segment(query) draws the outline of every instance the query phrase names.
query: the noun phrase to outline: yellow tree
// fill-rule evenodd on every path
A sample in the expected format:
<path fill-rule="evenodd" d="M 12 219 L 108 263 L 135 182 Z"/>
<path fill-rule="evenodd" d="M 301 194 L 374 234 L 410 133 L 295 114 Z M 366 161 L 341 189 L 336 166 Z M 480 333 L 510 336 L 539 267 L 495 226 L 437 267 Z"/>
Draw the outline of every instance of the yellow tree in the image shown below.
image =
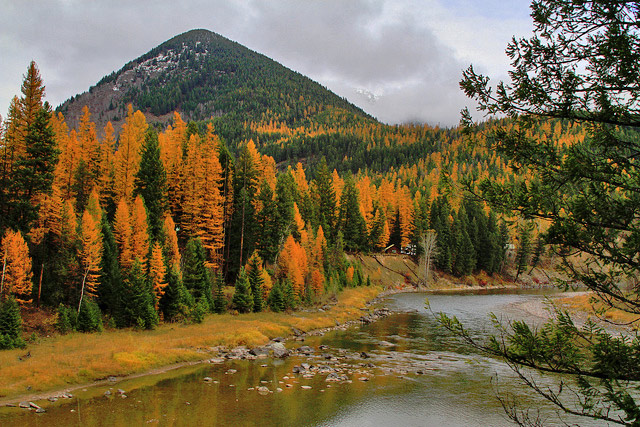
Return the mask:
<path fill-rule="evenodd" d="M 132 200 L 135 176 L 139 168 L 141 156 L 141 149 L 144 139 L 145 133 L 148 127 L 145 117 L 140 111 L 133 112 L 131 104 L 128 105 L 128 114 L 120 135 L 118 149 L 114 157 L 114 171 L 115 175 L 114 184 L 114 198 L 118 200 L 123 197 L 128 203 Z"/>
<path fill-rule="evenodd" d="M 151 253 L 149 277 L 155 297 L 155 308 L 158 309 L 159 300 L 164 293 L 164 288 L 168 285 L 165 280 L 166 274 L 166 269 L 163 258 L 161 245 L 157 242 L 154 242 Z"/>
<path fill-rule="evenodd" d="M 119 253 L 119 258 L 120 264 L 123 269 L 128 269 L 132 266 L 134 258 L 132 248 L 132 234 L 131 217 L 129 207 L 123 198 L 121 198 L 117 206 L 114 219 L 114 236 L 118 245 Z"/>
<path fill-rule="evenodd" d="M 100 265 L 102 258 L 103 248 L 102 241 L 102 235 L 99 222 L 93 216 L 88 209 L 85 209 L 82 218 L 82 223 L 81 227 L 82 233 L 81 237 L 82 245 L 80 255 L 80 259 L 83 271 L 83 276 L 78 311 L 79 313 L 83 298 L 86 292 L 88 297 L 93 298 L 97 296 L 100 273 Z"/>
<path fill-rule="evenodd" d="M 1 249 L 2 259 L 2 275 L 0 279 L 0 296 L 3 300 L 8 295 L 14 295 L 15 299 L 21 304 L 26 304 L 32 301 L 31 295 L 32 291 L 32 264 L 27 245 L 21 233 L 8 229 L 5 233 L 2 243 Z"/>
<path fill-rule="evenodd" d="M 304 287 L 305 277 L 307 273 L 307 258 L 306 253 L 302 246 L 296 242 L 292 235 L 289 235 L 286 240 L 278 259 L 278 277 L 287 277 L 290 281 L 296 294 L 300 296 L 304 295 Z"/>
<path fill-rule="evenodd" d="M 104 137 L 100 146 L 100 155 L 99 159 L 100 163 L 99 179 L 98 180 L 99 192 L 102 202 L 106 202 L 107 197 L 109 197 L 113 191 L 114 180 L 115 178 L 114 160 L 116 140 L 115 137 L 115 132 L 112 124 L 109 121 L 104 128 Z"/>
<path fill-rule="evenodd" d="M 134 201 L 131 217 L 132 237 L 131 236 L 132 246 L 133 258 L 138 260 L 142 267 L 143 271 L 146 271 L 149 251 L 149 237 L 146 211 L 142 197 L 139 194 Z"/>
<path fill-rule="evenodd" d="M 177 234 L 176 231 L 176 226 L 170 214 L 166 214 L 164 220 L 163 228 L 164 242 L 164 247 L 165 251 L 168 255 L 169 265 L 173 268 L 179 268 L 181 260 L 181 256 L 179 251 Z"/>

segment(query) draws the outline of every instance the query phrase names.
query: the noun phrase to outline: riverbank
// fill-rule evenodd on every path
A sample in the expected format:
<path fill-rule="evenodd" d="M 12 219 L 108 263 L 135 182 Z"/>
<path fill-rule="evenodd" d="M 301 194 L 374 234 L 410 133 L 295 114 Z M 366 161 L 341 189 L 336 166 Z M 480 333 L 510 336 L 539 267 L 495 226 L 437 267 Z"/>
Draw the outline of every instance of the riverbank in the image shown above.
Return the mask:
<path fill-rule="evenodd" d="M 134 375 L 145 375 L 178 366 L 209 359 L 222 346 L 231 348 L 241 346 L 253 347 L 265 344 L 272 338 L 291 335 L 296 329 L 303 332 L 335 326 L 362 317 L 368 303 L 384 290 L 381 286 L 345 289 L 339 296 L 337 302 L 316 310 L 304 310 L 291 313 L 253 313 L 240 316 L 229 314 L 207 316 L 202 324 L 185 325 L 181 324 L 163 324 L 153 331 L 125 330 L 116 330 L 90 334 L 74 333 L 42 339 L 24 349 L 9 350 L 0 352 L 0 403 L 5 404 L 25 400 L 34 400 L 56 390 L 67 390 L 73 387 L 86 386 L 113 377 L 117 378 Z"/>

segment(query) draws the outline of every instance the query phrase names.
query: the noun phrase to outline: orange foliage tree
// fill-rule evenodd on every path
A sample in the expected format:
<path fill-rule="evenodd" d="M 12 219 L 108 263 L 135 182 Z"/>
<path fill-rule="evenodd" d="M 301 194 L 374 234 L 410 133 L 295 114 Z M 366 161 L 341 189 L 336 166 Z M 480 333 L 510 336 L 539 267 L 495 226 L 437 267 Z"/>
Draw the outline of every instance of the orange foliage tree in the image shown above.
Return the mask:
<path fill-rule="evenodd" d="M 102 258 L 103 249 L 102 242 L 102 235 L 99 222 L 93 216 L 87 208 L 83 214 L 81 227 L 82 233 L 81 237 L 82 245 L 80 259 L 83 270 L 83 277 L 78 312 L 79 312 L 85 292 L 89 298 L 97 297 L 100 272 L 100 265 Z"/>
<path fill-rule="evenodd" d="M 21 233 L 8 229 L 5 233 L 2 243 L 1 251 L 2 255 L 2 275 L 0 279 L 0 295 L 3 299 L 10 295 L 14 295 L 15 299 L 21 304 L 26 304 L 32 301 L 31 295 L 32 289 L 32 264 L 27 245 Z"/>
<path fill-rule="evenodd" d="M 164 288 L 168 285 L 165 280 L 166 274 L 166 269 L 163 258 L 161 245 L 156 241 L 153 245 L 151 253 L 149 277 L 155 297 L 155 308 L 158 309 L 159 300 L 164 293 Z"/>

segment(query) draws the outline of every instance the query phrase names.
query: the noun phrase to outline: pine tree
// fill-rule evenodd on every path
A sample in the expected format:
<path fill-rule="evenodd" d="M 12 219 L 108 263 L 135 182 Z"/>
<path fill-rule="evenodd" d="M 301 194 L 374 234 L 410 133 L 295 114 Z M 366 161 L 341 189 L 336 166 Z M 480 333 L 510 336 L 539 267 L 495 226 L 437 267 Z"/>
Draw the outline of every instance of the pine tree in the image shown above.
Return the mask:
<path fill-rule="evenodd" d="M 224 287 L 225 285 L 221 270 L 216 275 L 215 285 L 216 291 L 214 301 L 214 312 L 220 314 L 226 312 L 227 308 L 227 303 L 224 292 Z"/>
<path fill-rule="evenodd" d="M 189 291 L 196 301 L 204 300 L 207 304 L 209 309 L 213 308 L 211 282 L 209 273 L 205 265 L 206 261 L 206 253 L 199 238 L 192 238 L 187 243 L 184 256 L 183 275 L 183 281 L 184 285 Z"/>
<path fill-rule="evenodd" d="M 165 322 L 173 322 L 179 320 L 186 320 L 187 316 L 195 302 L 188 290 L 184 286 L 178 270 L 178 266 L 174 264 L 167 274 L 167 285 L 164 289 L 164 293 L 159 302 L 159 309 L 162 314 Z"/>
<path fill-rule="evenodd" d="M 286 306 L 282 288 L 282 281 L 277 281 L 274 285 L 269 295 L 268 300 L 268 304 L 270 309 L 274 312 L 281 312 L 285 310 Z"/>
<path fill-rule="evenodd" d="M 158 323 L 158 317 L 154 308 L 153 297 L 140 262 L 137 258 L 124 278 L 118 313 L 116 315 L 116 322 L 119 327 L 135 326 L 140 328 L 149 329 L 153 329 Z"/>
<path fill-rule="evenodd" d="M 263 276 L 262 260 L 256 251 L 250 258 L 246 270 L 251 290 L 251 294 L 253 297 L 253 311 L 258 312 L 262 311 L 263 305 L 263 287 L 264 283 Z"/>
<path fill-rule="evenodd" d="M 24 156 L 17 158 L 15 172 L 12 178 L 13 186 L 14 203 L 13 216 L 14 226 L 25 232 L 30 229 L 33 222 L 37 217 L 41 202 L 46 194 L 50 194 L 54 176 L 54 171 L 58 155 L 53 131 L 50 122 L 50 106 L 46 103 L 36 111 L 32 121 L 26 128 Z"/>
<path fill-rule="evenodd" d="M 110 225 L 105 214 L 101 219 L 101 232 L 103 239 L 103 251 L 100 266 L 101 273 L 99 278 L 98 293 L 98 302 L 103 312 L 108 313 L 113 313 L 117 311 L 119 301 L 118 296 L 122 287 L 122 277 L 118 260 L 118 254 L 117 245 Z"/>
<path fill-rule="evenodd" d="M 156 132 L 149 130 L 145 135 L 139 168 L 135 176 L 135 181 L 134 196 L 141 195 L 147 211 L 149 227 L 149 235 L 152 240 L 156 240 L 160 238 L 160 234 L 162 230 L 165 212 L 167 208 L 167 179 L 164 167 L 160 158 L 160 150 L 158 144 L 158 137 Z"/>
<path fill-rule="evenodd" d="M 25 343 L 22 337 L 22 320 L 20 314 L 20 308 L 17 302 L 13 297 L 9 296 L 0 302 L 0 349 L 7 349 L 24 347 Z"/>
<path fill-rule="evenodd" d="M 315 190 L 317 199 L 319 203 L 318 212 L 318 225 L 322 226 L 329 242 L 333 243 L 336 237 L 337 231 L 335 228 L 336 216 L 336 193 L 333 184 L 333 180 L 326 163 L 326 159 L 323 157 L 317 170 L 315 182 Z"/>
<path fill-rule="evenodd" d="M 343 234 L 345 249 L 349 251 L 356 251 L 363 250 L 366 245 L 367 230 L 365 221 L 360 210 L 359 197 L 353 179 L 350 175 L 345 181 L 340 201 L 339 220 L 339 228 Z"/>
<path fill-rule="evenodd" d="M 77 330 L 83 332 L 99 332 L 103 330 L 102 318 L 99 306 L 96 302 L 89 299 L 83 299 L 80 306 L 80 309 L 77 316 L 76 327 Z"/>
<path fill-rule="evenodd" d="M 515 260 L 516 270 L 516 275 L 515 280 L 517 281 L 519 277 L 525 270 L 529 263 L 529 259 L 531 254 L 531 236 L 534 225 L 531 221 L 523 221 L 518 227 L 518 241 L 519 245 Z"/>
<path fill-rule="evenodd" d="M 399 248 L 401 248 L 402 240 L 402 232 L 400 214 L 399 208 L 396 212 L 394 221 L 391 230 L 389 240 L 389 245 L 394 245 Z"/>
<path fill-rule="evenodd" d="M 249 313 L 253 308 L 253 301 L 254 299 L 251 291 L 251 287 L 244 267 L 242 266 L 235 284 L 235 289 L 232 301 L 233 307 L 241 313 Z"/>

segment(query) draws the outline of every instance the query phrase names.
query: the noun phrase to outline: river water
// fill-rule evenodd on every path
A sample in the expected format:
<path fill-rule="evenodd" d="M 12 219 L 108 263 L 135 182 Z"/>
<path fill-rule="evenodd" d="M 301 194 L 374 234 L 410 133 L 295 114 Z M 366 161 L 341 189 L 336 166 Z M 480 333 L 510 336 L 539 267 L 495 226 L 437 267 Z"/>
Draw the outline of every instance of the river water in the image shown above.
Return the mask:
<path fill-rule="evenodd" d="M 425 309 L 425 294 L 410 293 L 390 296 L 382 303 L 398 312 L 374 323 L 306 338 L 304 342 L 289 342 L 288 346 L 308 345 L 316 350 L 313 356 L 294 356 L 284 359 L 231 360 L 220 364 L 201 364 L 164 373 L 78 391 L 72 399 L 41 403 L 48 411 L 43 414 L 16 408 L 3 408 L 0 412 L 0 426 L 21 425 L 43 426 L 94 425 L 116 426 L 139 425 L 200 426 L 208 425 L 235 426 L 254 425 L 297 426 L 511 426 L 496 395 L 508 394 L 522 407 L 539 411 L 546 425 L 556 424 L 555 411 L 523 385 L 503 362 L 481 355 L 458 342 L 434 320 L 432 313 Z M 542 294 L 530 292 L 471 293 L 428 295 L 432 310 L 457 316 L 476 336 L 481 337 L 492 331 L 488 313 L 511 319 L 527 317 L 516 305 L 527 301 L 543 298 Z M 320 368 L 320 373 L 312 367 L 306 375 L 293 372 L 302 362 Z M 326 382 L 328 371 L 344 375 L 343 381 Z M 118 389 L 124 390 L 126 399 L 118 395 Z M 103 395 L 109 389 L 111 396 Z"/>

